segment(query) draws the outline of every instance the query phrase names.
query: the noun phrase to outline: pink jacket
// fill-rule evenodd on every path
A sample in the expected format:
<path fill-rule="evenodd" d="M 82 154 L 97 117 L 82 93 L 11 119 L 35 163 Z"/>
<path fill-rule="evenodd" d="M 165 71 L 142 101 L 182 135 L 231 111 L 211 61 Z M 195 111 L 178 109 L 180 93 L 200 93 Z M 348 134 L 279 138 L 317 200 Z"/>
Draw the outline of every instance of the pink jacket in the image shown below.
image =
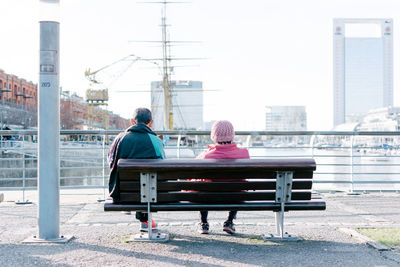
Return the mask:
<path fill-rule="evenodd" d="M 202 153 L 196 158 L 198 159 L 246 159 L 250 158 L 248 150 L 245 148 L 238 148 L 235 142 L 231 144 L 219 145 L 209 145 L 210 149 L 209 150 Z"/>
<path fill-rule="evenodd" d="M 248 159 L 250 158 L 248 150 L 245 148 L 238 148 L 235 142 L 231 144 L 219 145 L 209 145 L 209 150 L 202 153 L 198 156 L 195 158 L 200 159 Z M 222 180 L 218 180 L 221 181 L 232 181 L 243 180 L 241 179 L 226 179 Z M 205 179 L 194 179 L 192 180 L 203 181 L 209 181 L 211 180 Z"/>

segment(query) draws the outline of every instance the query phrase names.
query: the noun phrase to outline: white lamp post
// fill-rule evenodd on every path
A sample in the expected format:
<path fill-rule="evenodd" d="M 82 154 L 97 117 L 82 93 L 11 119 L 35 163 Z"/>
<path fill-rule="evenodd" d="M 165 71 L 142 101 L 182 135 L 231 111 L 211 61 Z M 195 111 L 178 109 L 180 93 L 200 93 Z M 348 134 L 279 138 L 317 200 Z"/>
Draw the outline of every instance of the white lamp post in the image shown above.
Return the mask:
<path fill-rule="evenodd" d="M 67 237 L 60 235 L 60 218 L 59 211 L 60 201 L 59 197 L 60 169 L 59 149 L 60 115 L 59 63 L 59 20 L 58 16 L 59 12 L 59 0 L 40 0 L 40 8 L 41 16 L 39 20 L 40 28 L 40 53 L 38 117 L 38 190 L 39 197 L 38 220 L 38 235 L 24 242 L 52 242 L 63 243 L 68 242 L 71 237 Z"/>

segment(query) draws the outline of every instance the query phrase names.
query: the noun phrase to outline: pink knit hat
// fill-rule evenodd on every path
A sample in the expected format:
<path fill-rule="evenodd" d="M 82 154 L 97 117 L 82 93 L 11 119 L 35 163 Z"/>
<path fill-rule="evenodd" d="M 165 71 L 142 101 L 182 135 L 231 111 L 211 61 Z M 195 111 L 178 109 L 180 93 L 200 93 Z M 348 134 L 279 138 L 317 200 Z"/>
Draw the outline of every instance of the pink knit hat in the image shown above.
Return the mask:
<path fill-rule="evenodd" d="M 225 142 L 233 141 L 234 137 L 234 130 L 233 126 L 229 121 L 225 120 L 219 120 L 214 123 L 212 127 L 211 134 L 211 138 L 214 142 L 218 143 Z"/>

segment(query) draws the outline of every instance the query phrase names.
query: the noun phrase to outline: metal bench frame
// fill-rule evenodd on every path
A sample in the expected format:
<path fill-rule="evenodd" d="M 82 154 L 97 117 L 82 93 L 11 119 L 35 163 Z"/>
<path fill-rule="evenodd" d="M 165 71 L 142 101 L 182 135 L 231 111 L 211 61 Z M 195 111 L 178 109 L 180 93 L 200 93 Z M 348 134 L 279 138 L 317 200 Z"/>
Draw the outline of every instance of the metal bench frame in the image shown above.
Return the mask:
<path fill-rule="evenodd" d="M 275 221 L 277 234 L 266 234 L 262 235 L 264 240 L 277 241 L 287 240 L 288 241 L 296 241 L 301 240 L 299 237 L 290 235 L 284 231 L 284 223 L 285 203 L 290 202 L 291 200 L 293 172 L 286 171 L 280 172 L 278 170 L 276 177 L 276 193 L 275 202 L 280 203 L 281 210 L 275 212 Z M 141 202 L 147 204 L 148 221 L 149 228 L 147 233 L 141 233 L 134 236 L 130 241 L 165 241 L 169 238 L 168 234 L 162 234 L 160 233 L 154 234 L 152 230 L 152 222 L 151 203 L 157 203 L 157 173 L 151 172 L 142 172 L 140 175 Z"/>
<path fill-rule="evenodd" d="M 168 177 L 178 177 L 182 176 L 182 172 L 185 173 L 184 177 L 192 172 L 201 175 L 196 172 L 210 166 L 221 176 L 221 171 L 229 170 L 232 171 L 232 166 L 241 168 L 244 167 L 250 171 L 254 166 L 260 166 L 265 163 L 256 163 L 253 160 L 251 165 L 244 161 L 233 162 L 217 162 L 194 161 L 197 163 L 185 162 L 180 166 L 180 162 L 170 162 L 164 161 L 154 162 L 148 162 L 144 160 L 131 161 L 127 160 L 120 166 L 124 168 L 128 167 L 128 172 L 125 171 L 125 176 L 137 173 L 137 178 L 132 179 L 140 182 L 140 204 L 128 202 L 114 203 L 107 201 L 104 207 L 105 211 L 119 211 L 123 210 L 140 211 L 148 214 L 148 232 L 135 235 L 130 241 L 152 242 L 155 241 L 165 241 L 169 239 L 168 234 L 163 234 L 159 232 L 153 232 L 152 223 L 152 212 L 162 211 L 177 210 L 187 211 L 192 210 L 229 210 L 233 209 L 242 210 L 274 210 L 276 227 L 276 234 L 262 234 L 263 240 L 278 241 L 297 241 L 302 239 L 285 232 L 284 225 L 284 219 L 285 211 L 294 210 L 324 210 L 326 206 L 325 202 L 317 196 L 311 194 L 310 199 L 292 201 L 292 191 L 294 175 L 301 167 L 300 174 L 304 168 L 313 168 L 315 171 L 315 162 L 309 161 L 304 166 L 302 162 L 294 160 L 287 160 L 283 164 L 278 161 L 267 161 L 265 166 L 266 170 L 270 169 L 272 174 L 269 178 L 275 179 L 275 188 L 267 189 L 274 190 L 275 199 L 258 202 L 236 203 L 238 202 L 208 203 L 178 202 L 177 204 L 170 202 L 163 204 L 163 202 L 158 203 L 158 170 L 160 177 L 160 181 L 166 180 L 164 168 L 169 172 Z M 264 177 L 254 173 L 252 177 Z M 209 170 L 204 176 L 210 175 Z M 297 173 L 296 175 L 296 179 L 300 179 Z M 181 190 L 178 185 L 177 191 Z M 205 165 L 210 163 L 215 165 Z M 171 166 L 173 170 L 168 170 Z M 246 171 L 242 169 L 241 172 Z"/>

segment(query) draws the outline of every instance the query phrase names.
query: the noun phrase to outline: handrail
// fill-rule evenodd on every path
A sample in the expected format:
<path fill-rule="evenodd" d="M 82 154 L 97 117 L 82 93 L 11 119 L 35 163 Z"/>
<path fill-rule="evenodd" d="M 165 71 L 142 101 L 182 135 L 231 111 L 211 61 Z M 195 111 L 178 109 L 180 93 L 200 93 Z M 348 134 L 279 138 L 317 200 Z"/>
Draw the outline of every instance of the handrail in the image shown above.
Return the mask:
<path fill-rule="evenodd" d="M 300 136 L 327 135 L 352 136 L 400 136 L 400 131 L 235 131 L 235 135 L 250 135 L 254 136 L 261 135 L 270 135 L 283 136 L 287 135 Z M 62 135 L 116 135 L 122 132 L 124 130 L 61 130 L 60 133 Z M 175 131 L 155 131 L 156 134 L 163 135 L 210 135 L 210 131 L 198 131 L 192 130 L 188 131 L 184 130 L 179 130 Z M 37 135 L 37 130 L 0 130 L 0 135 Z"/>
<path fill-rule="evenodd" d="M 400 131 L 236 131 L 240 146 L 248 148 L 253 158 L 314 158 L 317 163 L 317 169 L 314 175 L 314 184 L 321 190 L 327 190 L 354 191 L 364 191 L 363 187 L 369 190 L 400 190 Z M 108 168 L 106 157 L 112 138 L 119 134 L 122 130 L 60 130 L 60 136 L 78 136 L 79 141 L 60 141 L 61 180 L 64 188 L 103 188 L 103 199 L 107 190 Z M 36 138 L 31 136 L 37 135 L 37 130 L 0 130 L 0 136 L 30 136 L 16 141 L 0 141 L 0 178 L 0 190 L 27 190 L 35 187 L 36 182 L 37 156 L 37 147 Z M 205 149 L 206 142 L 209 142 L 210 131 L 191 131 L 175 130 L 173 131 L 156 131 L 156 134 L 172 136 L 165 148 L 171 158 L 188 158 L 193 157 Z M 289 136 L 288 140 L 299 137 L 303 144 L 284 142 L 283 136 Z M 275 136 L 270 140 L 279 140 L 278 145 L 268 141 L 270 136 Z M 256 143 L 250 142 L 256 138 Z M 370 186 L 360 187 L 365 184 Z M 92 140 L 91 136 L 97 136 Z"/>

